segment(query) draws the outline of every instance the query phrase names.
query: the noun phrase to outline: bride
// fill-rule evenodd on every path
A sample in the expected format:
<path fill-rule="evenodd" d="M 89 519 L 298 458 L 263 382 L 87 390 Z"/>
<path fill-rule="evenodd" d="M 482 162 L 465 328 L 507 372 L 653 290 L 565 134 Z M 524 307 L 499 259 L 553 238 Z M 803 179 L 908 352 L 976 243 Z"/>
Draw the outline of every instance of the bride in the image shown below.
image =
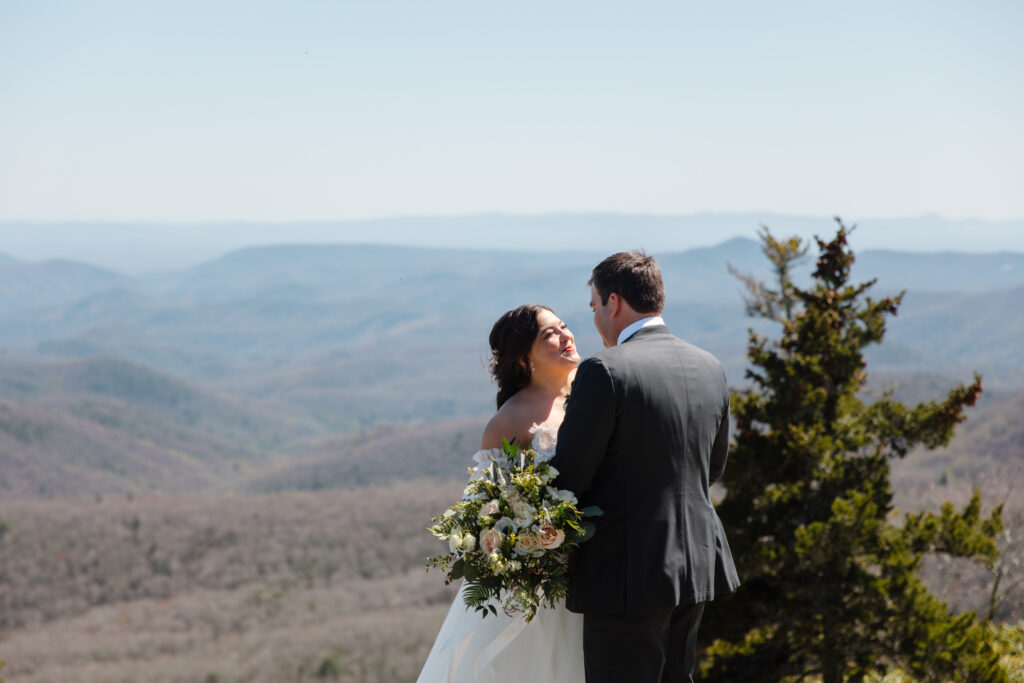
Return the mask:
<path fill-rule="evenodd" d="M 542 607 L 528 625 L 521 615 L 507 616 L 499 608 L 497 616 L 483 616 L 466 608 L 461 588 L 443 623 L 417 682 L 422 683 L 495 683 L 529 681 L 537 683 L 581 683 L 585 680 L 582 641 L 582 615 L 569 612 L 563 605 L 553 609 Z M 549 308 L 537 305 L 523 305 L 504 314 L 492 327 L 489 339 L 492 352 L 492 373 L 498 384 L 497 411 L 484 429 L 480 451 L 473 458 L 479 463 L 488 462 L 491 449 L 500 449 L 502 438 L 532 445 L 539 460 L 552 458 L 558 429 L 564 416 L 564 399 L 568 394 L 579 358 L 571 331 Z"/>

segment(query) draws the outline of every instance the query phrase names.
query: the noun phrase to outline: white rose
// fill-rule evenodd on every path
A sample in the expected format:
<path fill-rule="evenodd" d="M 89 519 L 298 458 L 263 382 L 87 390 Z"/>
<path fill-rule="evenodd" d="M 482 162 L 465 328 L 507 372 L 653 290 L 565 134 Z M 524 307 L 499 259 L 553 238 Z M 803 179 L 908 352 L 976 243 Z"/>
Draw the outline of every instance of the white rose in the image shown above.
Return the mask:
<path fill-rule="evenodd" d="M 534 510 L 530 504 L 523 500 L 519 500 L 511 506 L 517 522 L 520 526 L 527 526 L 532 523 L 535 518 Z"/>
<path fill-rule="evenodd" d="M 514 551 L 519 555 L 523 556 L 535 553 L 539 547 L 539 542 L 536 535 L 529 531 L 522 531 L 519 535 L 514 547 Z"/>
<path fill-rule="evenodd" d="M 563 531 L 555 528 L 549 524 L 542 524 L 538 527 L 537 534 L 538 543 L 546 550 L 552 550 L 557 548 L 563 543 L 565 536 Z"/>
<path fill-rule="evenodd" d="M 506 533 L 509 528 L 513 526 L 513 520 L 506 516 L 502 516 L 494 525 L 494 529 L 502 533 Z"/>
<path fill-rule="evenodd" d="M 476 543 L 476 539 L 473 534 L 467 531 L 463 537 L 462 542 L 462 548 L 467 552 L 471 552 L 475 547 Z"/>
<path fill-rule="evenodd" d="M 463 533 L 460 528 L 456 528 L 451 531 L 449 539 L 449 548 L 452 553 L 462 549 L 464 541 L 463 537 Z"/>
<path fill-rule="evenodd" d="M 549 486 L 546 488 L 546 492 L 549 498 L 568 503 L 572 505 L 576 505 L 578 501 L 575 495 L 571 491 L 565 490 L 559 490 Z"/>
<path fill-rule="evenodd" d="M 499 511 L 499 503 L 497 499 L 492 499 L 480 508 L 479 515 L 481 517 L 497 514 Z"/>
<path fill-rule="evenodd" d="M 500 546 L 504 538 L 502 533 L 492 528 L 482 532 L 479 539 L 480 550 L 487 555 L 493 554 Z"/>

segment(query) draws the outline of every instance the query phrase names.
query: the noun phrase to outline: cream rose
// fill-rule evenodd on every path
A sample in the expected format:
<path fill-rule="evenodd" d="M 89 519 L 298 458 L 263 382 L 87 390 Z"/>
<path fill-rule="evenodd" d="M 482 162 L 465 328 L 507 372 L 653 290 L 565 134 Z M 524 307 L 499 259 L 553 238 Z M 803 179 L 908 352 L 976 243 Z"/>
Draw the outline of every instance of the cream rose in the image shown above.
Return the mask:
<path fill-rule="evenodd" d="M 503 540 L 503 535 L 498 531 L 492 528 L 484 531 L 480 534 L 479 543 L 481 551 L 488 555 L 493 554 L 499 547 Z"/>
<path fill-rule="evenodd" d="M 563 543 L 565 536 L 563 531 L 555 528 L 551 525 L 546 523 L 539 526 L 537 532 L 537 539 L 540 546 L 546 550 L 553 550 L 559 547 Z"/>
<path fill-rule="evenodd" d="M 539 546 L 539 542 L 537 536 L 533 533 L 529 531 L 522 531 L 519 535 L 514 547 L 514 551 L 519 555 L 523 556 L 532 554 L 538 550 Z"/>
<path fill-rule="evenodd" d="M 480 517 L 492 515 L 499 513 L 499 503 L 496 499 L 492 499 L 481 507 L 479 514 Z"/>
<path fill-rule="evenodd" d="M 521 526 L 527 526 L 533 522 L 534 518 L 534 510 L 530 504 L 523 500 L 520 500 L 512 504 L 512 511 L 516 518 L 516 522 Z"/>

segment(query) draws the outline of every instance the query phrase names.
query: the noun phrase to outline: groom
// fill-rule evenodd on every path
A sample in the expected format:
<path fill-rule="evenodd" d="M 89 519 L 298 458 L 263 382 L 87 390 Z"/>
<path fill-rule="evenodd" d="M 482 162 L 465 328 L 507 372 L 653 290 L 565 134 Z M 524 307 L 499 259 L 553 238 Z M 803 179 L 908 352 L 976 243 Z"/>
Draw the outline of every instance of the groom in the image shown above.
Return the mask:
<path fill-rule="evenodd" d="M 594 538 L 581 545 L 570 559 L 572 582 L 566 607 L 584 615 L 584 655 L 587 683 L 675 683 L 692 680 L 696 657 L 696 636 L 705 603 L 736 589 L 739 584 L 726 537 L 709 496 L 709 486 L 722 476 L 727 459 L 729 398 L 723 366 L 710 354 L 673 336 L 660 317 L 664 304 L 663 280 L 657 262 L 640 251 L 616 253 L 594 267 L 590 284 L 594 323 L 607 348 L 579 365 L 551 464 L 560 472 L 555 486 L 575 491 L 582 506 L 596 505 L 603 509 Z"/>

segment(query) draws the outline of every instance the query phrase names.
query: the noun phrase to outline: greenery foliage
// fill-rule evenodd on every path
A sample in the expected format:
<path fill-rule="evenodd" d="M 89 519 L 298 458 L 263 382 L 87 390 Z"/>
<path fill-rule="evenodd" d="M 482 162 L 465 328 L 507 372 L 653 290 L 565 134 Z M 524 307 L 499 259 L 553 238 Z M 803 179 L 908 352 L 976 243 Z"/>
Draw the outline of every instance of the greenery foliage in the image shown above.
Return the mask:
<path fill-rule="evenodd" d="M 926 553 L 942 553 L 991 565 L 998 555 L 996 536 L 1002 528 L 1001 507 L 984 516 L 978 491 L 962 510 L 944 504 L 940 511 L 901 516 L 892 503 L 889 463 L 919 444 L 932 448 L 948 443 L 967 406 L 973 405 L 982 391 L 981 378 L 952 390 L 944 399 L 907 408 L 887 393 L 869 404 L 860 395 L 867 377 L 863 349 L 883 340 L 887 317 L 896 314 L 904 294 L 873 300 L 867 293 L 876 282 L 850 283 L 850 268 L 854 261 L 845 226 L 839 221 L 832 241 L 816 240 L 820 251 L 810 286 L 797 287 L 790 274 L 808 249 L 799 239 L 776 240 L 766 227 L 762 232 L 763 250 L 775 270 L 774 286 L 740 275 L 750 293 L 747 313 L 779 324 L 782 334 L 774 340 L 750 331 L 748 355 L 752 388 L 732 394 L 736 434 L 724 483 L 727 493 L 718 508 L 744 583 L 736 594 L 709 611 L 703 635 L 712 639 L 703 665 L 703 681 L 780 681 L 819 677 L 823 682 L 860 681 L 898 667 L 916 680 L 1007 681 L 990 633 L 971 613 L 955 616 L 923 584 L 916 573 Z"/>

